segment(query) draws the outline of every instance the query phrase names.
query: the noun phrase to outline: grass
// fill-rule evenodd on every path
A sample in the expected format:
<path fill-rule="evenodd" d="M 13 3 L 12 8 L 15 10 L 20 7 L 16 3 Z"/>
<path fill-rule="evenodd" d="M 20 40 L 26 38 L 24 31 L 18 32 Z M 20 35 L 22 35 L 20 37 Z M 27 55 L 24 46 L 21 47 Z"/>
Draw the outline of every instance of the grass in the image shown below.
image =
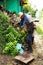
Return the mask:
<path fill-rule="evenodd" d="M 43 32 L 39 26 L 36 28 L 36 31 L 39 33 L 37 34 L 43 35 Z"/>

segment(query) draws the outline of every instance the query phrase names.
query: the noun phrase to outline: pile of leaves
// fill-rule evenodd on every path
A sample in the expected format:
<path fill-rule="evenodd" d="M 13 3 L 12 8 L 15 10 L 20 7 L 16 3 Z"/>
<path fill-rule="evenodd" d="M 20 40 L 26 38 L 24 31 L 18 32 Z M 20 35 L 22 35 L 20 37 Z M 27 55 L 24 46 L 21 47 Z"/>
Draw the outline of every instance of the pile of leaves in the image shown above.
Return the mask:
<path fill-rule="evenodd" d="M 19 54 L 19 50 L 16 49 L 16 45 L 17 45 L 17 43 L 19 43 L 23 41 L 24 42 L 25 41 L 25 32 L 24 29 L 23 29 L 20 31 L 20 29 L 18 30 L 15 29 L 10 23 L 10 19 L 9 16 L 7 15 L 7 13 L 4 12 L 4 13 L 0 12 L 0 45 L 2 47 L 2 51 L 1 51 L 3 54 L 10 54 L 10 55 L 14 55 L 14 56 L 16 55 Z M 20 32 L 20 33 L 19 33 Z"/>
<path fill-rule="evenodd" d="M 19 35 L 18 35 L 18 32 L 10 25 L 10 19 L 9 16 L 7 15 L 7 13 L 4 12 L 4 13 L 0 12 L 0 46 L 2 48 L 1 53 L 4 53 L 7 54 L 7 53 L 10 53 L 10 51 L 8 51 L 10 49 L 10 50 L 13 50 L 11 51 L 11 54 L 14 54 L 15 55 L 17 51 L 14 45 L 17 43 L 15 42 L 16 40 L 18 41 L 19 40 Z M 14 49 L 13 49 L 13 46 L 14 46 Z M 8 47 L 6 50 L 6 47 Z M 13 44 L 13 46 L 12 45 Z M 9 47 L 9 46 L 11 46 Z M 14 52 L 13 51 L 14 51 Z M 15 53 L 15 54 L 14 53 Z"/>
<path fill-rule="evenodd" d="M 14 42 L 12 41 L 17 40 L 19 43 L 20 39 L 20 35 L 21 36 L 18 32 L 19 31 L 15 30 L 16 29 L 12 27 L 14 26 L 9 25 L 9 27 L 7 29 L 6 34 L 7 32 L 6 37 L 6 41 L 9 42 Z"/>
<path fill-rule="evenodd" d="M 10 18 L 6 15 L 8 14 L 0 12 L 0 45 L 3 47 L 6 42 L 6 38 L 5 37 L 6 31 L 9 26 Z"/>
<path fill-rule="evenodd" d="M 7 27 L 5 38 L 6 38 L 6 44 L 3 51 L 4 54 L 10 54 L 15 56 L 16 55 L 19 53 L 19 50 L 16 49 L 16 45 L 19 41 L 20 43 L 20 33 L 19 35 L 18 31 L 14 30 L 16 29 L 12 27 L 14 26 L 9 25 L 8 29 Z"/>
<path fill-rule="evenodd" d="M 3 51 L 4 54 L 8 54 L 16 56 L 18 53 L 19 55 L 19 50 L 16 49 L 16 47 L 17 41 L 12 42 L 6 43 L 6 45 Z"/>

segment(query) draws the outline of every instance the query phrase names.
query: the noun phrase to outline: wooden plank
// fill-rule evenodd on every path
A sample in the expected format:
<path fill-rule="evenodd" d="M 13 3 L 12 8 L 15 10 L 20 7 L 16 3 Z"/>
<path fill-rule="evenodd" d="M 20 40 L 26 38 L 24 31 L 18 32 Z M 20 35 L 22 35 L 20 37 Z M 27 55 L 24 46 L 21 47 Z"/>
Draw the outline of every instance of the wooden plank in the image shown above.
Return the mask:
<path fill-rule="evenodd" d="M 31 55 L 27 54 L 21 54 L 19 55 L 14 58 L 26 64 L 34 59 L 35 58 Z"/>

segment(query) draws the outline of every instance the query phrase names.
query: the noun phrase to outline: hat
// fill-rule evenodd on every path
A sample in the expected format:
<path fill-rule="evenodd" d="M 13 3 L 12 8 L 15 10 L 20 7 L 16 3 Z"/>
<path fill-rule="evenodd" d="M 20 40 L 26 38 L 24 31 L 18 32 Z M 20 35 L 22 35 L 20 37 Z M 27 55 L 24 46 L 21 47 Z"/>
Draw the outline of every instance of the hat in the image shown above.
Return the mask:
<path fill-rule="evenodd" d="M 18 15 L 20 18 L 23 14 L 23 12 L 19 12 Z"/>

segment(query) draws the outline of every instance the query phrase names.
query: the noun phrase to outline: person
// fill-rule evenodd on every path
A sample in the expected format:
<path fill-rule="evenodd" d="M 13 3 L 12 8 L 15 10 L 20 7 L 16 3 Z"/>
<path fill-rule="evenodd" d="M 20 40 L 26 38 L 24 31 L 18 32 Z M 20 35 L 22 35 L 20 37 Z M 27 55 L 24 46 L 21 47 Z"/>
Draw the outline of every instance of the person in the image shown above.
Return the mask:
<path fill-rule="evenodd" d="M 28 43 L 28 51 L 32 52 L 33 51 L 32 48 L 32 44 L 34 40 L 34 38 L 33 34 L 35 27 L 34 29 L 33 17 L 32 19 L 31 15 L 25 14 L 23 12 L 19 12 L 18 16 L 19 16 L 21 20 L 20 21 L 19 25 L 21 28 L 24 24 L 26 27 L 26 32 L 28 33 L 26 39 L 26 43 Z"/>

